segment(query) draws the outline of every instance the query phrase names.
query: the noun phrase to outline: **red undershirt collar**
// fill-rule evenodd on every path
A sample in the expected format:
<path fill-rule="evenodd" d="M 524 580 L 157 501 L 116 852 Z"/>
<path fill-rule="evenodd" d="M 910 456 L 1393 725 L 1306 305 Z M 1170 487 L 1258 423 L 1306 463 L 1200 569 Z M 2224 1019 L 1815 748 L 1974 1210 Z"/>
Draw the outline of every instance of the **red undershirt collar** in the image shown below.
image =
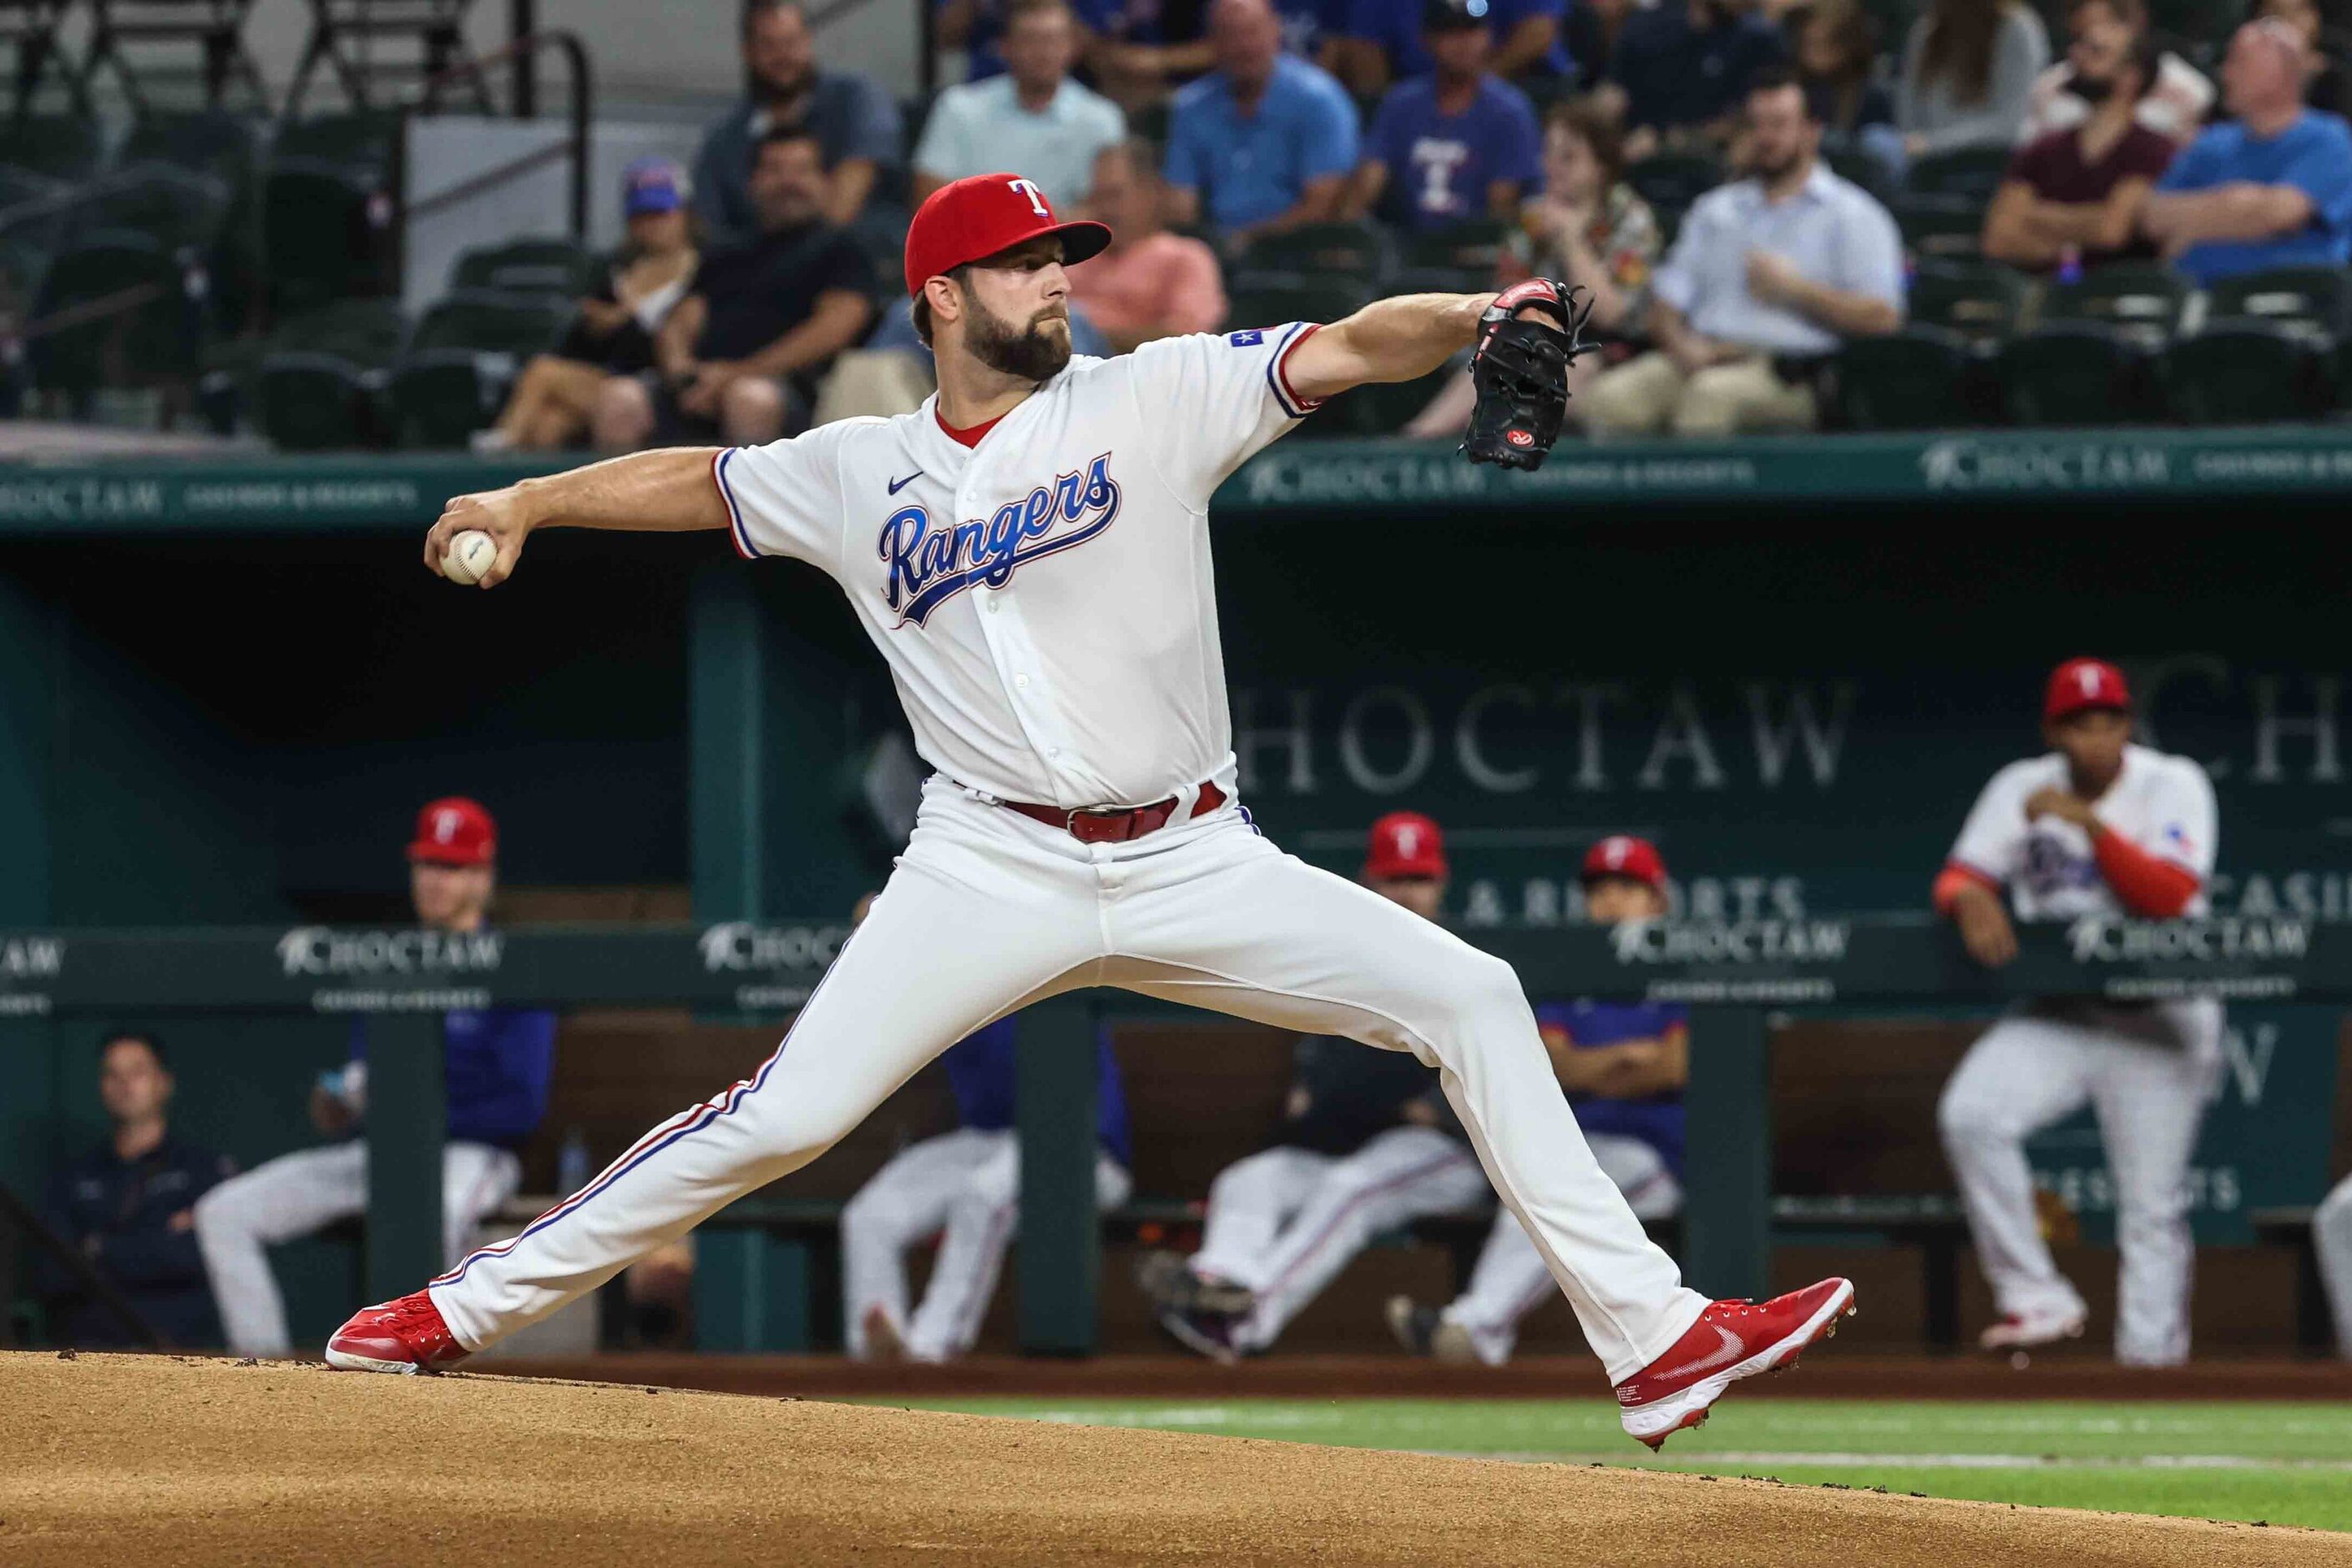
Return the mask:
<path fill-rule="evenodd" d="M 935 403 L 934 407 L 935 419 L 940 428 L 949 437 L 968 448 L 973 448 L 1003 418 L 1003 415 L 969 428 L 960 428 L 949 423 Z"/>

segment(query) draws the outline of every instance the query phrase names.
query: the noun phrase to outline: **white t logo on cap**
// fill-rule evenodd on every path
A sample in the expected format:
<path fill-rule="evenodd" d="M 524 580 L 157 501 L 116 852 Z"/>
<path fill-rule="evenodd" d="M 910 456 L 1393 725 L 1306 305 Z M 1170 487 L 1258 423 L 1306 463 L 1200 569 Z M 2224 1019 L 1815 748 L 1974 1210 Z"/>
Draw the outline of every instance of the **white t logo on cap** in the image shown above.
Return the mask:
<path fill-rule="evenodd" d="M 1016 178 L 1007 182 L 1010 188 L 1026 196 L 1034 213 L 1041 217 L 1051 217 L 1051 212 L 1045 200 L 1042 190 L 1033 182 L 1025 178 Z"/>
<path fill-rule="evenodd" d="M 2095 666 L 2086 665 L 2081 668 L 2079 674 L 2083 693 L 2086 698 L 2095 696 L 2099 688 L 2099 673 Z"/>
<path fill-rule="evenodd" d="M 1397 851 L 1401 858 L 1410 858 L 1415 856 L 1417 849 L 1417 830 L 1412 825 L 1399 825 L 1395 831 Z"/>
<path fill-rule="evenodd" d="M 436 837 L 439 842 L 449 842 L 456 837 L 462 821 L 461 815 L 454 809 L 445 809 L 436 814 Z"/>

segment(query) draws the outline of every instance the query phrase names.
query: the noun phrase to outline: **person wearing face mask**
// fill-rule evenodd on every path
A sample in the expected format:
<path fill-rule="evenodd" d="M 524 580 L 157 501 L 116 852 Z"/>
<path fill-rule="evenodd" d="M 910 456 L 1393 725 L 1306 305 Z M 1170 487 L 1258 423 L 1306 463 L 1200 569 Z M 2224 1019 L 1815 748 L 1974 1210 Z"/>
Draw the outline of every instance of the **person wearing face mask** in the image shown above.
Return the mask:
<path fill-rule="evenodd" d="M 2078 37 L 2074 50 L 2077 91 L 2095 106 L 2090 117 L 2073 129 L 2052 132 L 2016 153 L 1986 218 L 1981 244 L 1988 258 L 2032 270 L 2047 271 L 2072 260 L 2085 268 L 2121 259 L 2147 259 L 2155 248 L 2139 232 L 2139 216 L 2153 184 L 2173 160 L 2175 143 L 2137 120 L 2137 106 L 2154 83 L 2157 70 L 2152 44 L 2144 32 L 2127 37 L 2121 57 L 2107 60 Z"/>
<path fill-rule="evenodd" d="M 2057 131 L 2073 129 L 2091 118 L 2096 102 L 2107 96 L 2116 62 L 2151 43 L 2150 23 L 2144 0 L 2074 0 L 2065 14 L 2072 40 L 2066 58 L 2041 74 L 2032 86 L 2018 144 L 2025 147 Z M 2210 111 L 2216 96 L 2212 83 L 2191 65 L 2170 51 L 2154 51 L 2154 68 L 2132 109 L 2135 122 L 2181 145 L 2195 136 Z"/>

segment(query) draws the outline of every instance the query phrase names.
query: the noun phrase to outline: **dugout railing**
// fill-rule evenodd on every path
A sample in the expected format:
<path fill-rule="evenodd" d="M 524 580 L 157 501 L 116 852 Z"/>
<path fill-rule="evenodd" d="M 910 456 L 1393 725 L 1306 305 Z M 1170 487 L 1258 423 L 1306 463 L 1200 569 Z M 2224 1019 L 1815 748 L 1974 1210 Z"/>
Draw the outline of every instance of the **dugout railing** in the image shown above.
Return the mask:
<path fill-rule="evenodd" d="M 439 1148 L 444 1112 L 437 1016 L 450 1008 L 494 1005 L 682 1005 L 720 1016 L 784 1017 L 803 1002 L 847 932 L 838 921 L 765 921 L 690 925 L 513 929 L 466 938 L 387 928 L 0 931 L 0 1058 L 37 1047 L 50 1023 L 79 1016 L 180 1013 L 371 1016 L 370 1201 L 364 1273 L 376 1299 L 407 1290 L 439 1270 Z M 2021 930 L 2019 958 L 1994 973 L 1971 963 L 1947 925 L 1922 914 L 1591 928 L 1493 929 L 1466 934 L 1515 966 L 1530 994 L 1639 997 L 1687 1004 L 1695 1013 L 1682 1260 L 1686 1275 L 1712 1294 L 1761 1293 L 1768 1280 L 1773 1216 L 1769 1078 L 1771 1016 L 1809 1008 L 1863 1006 L 1897 1012 L 1984 1012 L 2025 997 L 2079 996 L 2142 1003 L 2200 994 L 2267 1003 L 2352 1003 L 2352 926 L 2285 916 L 2233 916 L 2162 922 L 2091 921 Z M 1016 1271 L 1018 1342 L 1032 1353 L 1085 1354 L 1095 1346 L 1102 1227 L 1094 1205 L 1095 1034 L 1106 1018 L 1168 1016 L 1178 1008 L 1117 991 L 1087 989 L 1027 1009 L 1018 1027 L 1017 1114 L 1023 1137 L 1022 1215 Z"/>

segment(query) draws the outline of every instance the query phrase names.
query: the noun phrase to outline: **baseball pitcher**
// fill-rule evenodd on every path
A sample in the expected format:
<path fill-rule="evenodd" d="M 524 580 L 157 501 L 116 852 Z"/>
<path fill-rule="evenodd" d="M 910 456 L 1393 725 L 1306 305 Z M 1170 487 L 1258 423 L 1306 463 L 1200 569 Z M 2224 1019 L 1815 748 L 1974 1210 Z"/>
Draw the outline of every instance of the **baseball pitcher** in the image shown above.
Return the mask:
<path fill-rule="evenodd" d="M 815 1158 L 951 1042 L 1032 1001 L 1103 984 L 1411 1054 L 1436 1071 L 1502 1201 L 1520 1215 L 1617 1387 L 1622 1424 L 1646 1444 L 1699 1421 L 1731 1382 L 1789 1362 L 1851 1310 L 1852 1284 L 1833 1279 L 1765 1303 L 1715 1303 L 1685 1288 L 1583 1144 L 1511 968 L 1362 887 L 1281 853 L 1240 805 L 1216 615 L 1207 508 L 1224 477 L 1333 395 L 1364 382 L 1413 380 L 1471 343 L 1482 402 L 1465 447 L 1473 458 L 1533 468 L 1558 432 L 1574 339 L 1568 291 L 1540 280 L 1496 295 L 1413 295 L 1377 301 L 1342 321 L 1166 338 L 1110 360 L 1070 356 L 1066 273 L 1108 243 L 1103 225 L 1060 221 L 1034 180 L 1000 173 L 954 181 L 925 200 L 906 237 L 905 281 L 938 366 L 939 392 L 911 415 L 846 420 L 759 448 L 651 451 L 452 501 L 424 545 L 428 570 L 468 531 L 496 542 L 483 587 L 506 581 L 536 529 L 725 530 L 748 561 L 793 558 L 833 576 L 889 667 L 929 777 L 914 833 L 881 895 L 772 1057 L 740 1082 L 652 1130 L 593 1182 L 506 1243 L 476 1253 L 422 1290 L 356 1316 L 329 1344 L 335 1365 L 394 1373 L 441 1367 L 547 1315 L 746 1193 Z"/>

